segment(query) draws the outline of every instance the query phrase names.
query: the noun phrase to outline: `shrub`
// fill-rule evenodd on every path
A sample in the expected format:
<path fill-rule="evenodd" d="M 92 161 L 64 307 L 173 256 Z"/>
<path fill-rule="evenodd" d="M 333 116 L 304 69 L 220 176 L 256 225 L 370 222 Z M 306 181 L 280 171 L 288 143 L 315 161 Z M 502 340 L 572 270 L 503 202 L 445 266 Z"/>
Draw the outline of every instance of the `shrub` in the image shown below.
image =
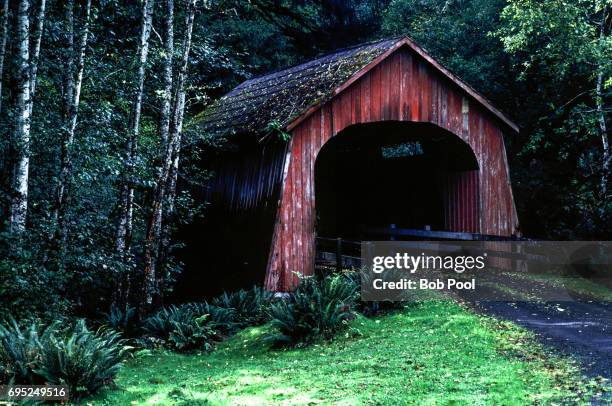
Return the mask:
<path fill-rule="evenodd" d="M 174 323 L 189 323 L 194 316 L 186 307 L 179 307 L 172 305 L 168 307 L 163 308 L 156 313 L 146 319 L 143 324 L 143 329 L 145 333 L 154 337 L 164 340 L 168 340 L 172 331 L 174 330 Z"/>
<path fill-rule="evenodd" d="M 217 335 L 216 331 L 208 325 L 209 314 L 206 314 L 201 316 L 193 318 L 190 323 L 174 323 L 174 328 L 171 332 L 168 341 L 173 348 L 178 351 L 182 351 L 194 349 L 203 349 L 209 352 L 212 348 L 212 344 L 213 340 Z"/>
<path fill-rule="evenodd" d="M 49 320 L 68 313 L 73 304 L 65 294 L 67 279 L 66 273 L 57 271 L 41 265 L 40 258 L 45 255 L 41 249 L 46 244 L 40 244 L 41 240 L 46 242 L 48 234 L 29 229 L 27 233 L 13 234 L 0 231 L 0 315 L 36 315 Z"/>
<path fill-rule="evenodd" d="M 218 311 L 205 303 L 200 303 L 196 304 L 190 303 L 179 306 L 172 305 L 159 311 L 144 322 L 143 329 L 148 335 L 162 340 L 165 345 L 173 350 L 182 351 L 191 349 L 202 348 L 209 351 L 212 347 L 212 342 L 220 337 L 218 331 L 215 327 L 226 322 L 222 320 L 225 317 L 229 317 L 226 312 Z M 215 317 L 222 321 L 214 321 Z M 210 315 L 214 313 L 214 317 Z"/>
<path fill-rule="evenodd" d="M 236 322 L 236 311 L 232 308 L 227 308 L 215 306 L 205 302 L 198 302 L 196 303 L 191 303 L 184 305 L 192 308 L 195 313 L 198 317 L 204 315 L 209 315 L 208 322 L 210 327 L 222 334 L 229 334 L 238 329 Z"/>
<path fill-rule="evenodd" d="M 57 330 L 59 322 L 52 323 L 46 327 L 37 321 L 33 321 L 26 326 L 21 326 L 13 318 L 3 323 L 0 323 L 0 382 L 5 384 L 7 383 L 22 384 L 35 384 L 42 383 L 42 378 L 34 372 L 40 367 L 41 356 L 43 346 L 47 344 L 52 333 Z"/>
<path fill-rule="evenodd" d="M 110 312 L 104 315 L 104 324 L 114 330 L 123 332 L 129 334 L 133 329 L 134 322 L 135 318 L 135 308 L 129 306 L 123 309 L 120 307 L 113 304 L 110 309 Z"/>
<path fill-rule="evenodd" d="M 67 385 L 72 396 L 94 393 L 102 387 L 112 382 L 123 363 L 129 349 L 125 340 L 121 339 L 119 333 L 106 328 L 101 328 L 94 332 L 88 329 L 84 320 L 78 320 L 69 331 L 59 334 L 52 332 L 41 353 L 40 366 L 34 371 L 49 383 Z"/>
<path fill-rule="evenodd" d="M 255 286 L 249 290 L 240 290 L 236 292 L 229 293 L 225 292 L 217 298 L 213 299 L 212 304 L 218 308 L 232 310 L 234 313 L 234 321 L 238 328 L 243 328 L 248 326 L 264 324 L 269 320 L 269 307 L 273 294 L 260 287 Z"/>
<path fill-rule="evenodd" d="M 271 304 L 272 323 L 278 332 L 273 338 L 278 344 L 291 344 L 308 343 L 318 338 L 331 339 L 338 332 L 347 326 L 348 322 L 353 316 L 352 308 L 355 303 L 357 286 L 351 279 L 343 275 L 331 275 L 319 279 L 310 277 L 303 279 L 295 291 L 291 293 L 287 299 Z"/>

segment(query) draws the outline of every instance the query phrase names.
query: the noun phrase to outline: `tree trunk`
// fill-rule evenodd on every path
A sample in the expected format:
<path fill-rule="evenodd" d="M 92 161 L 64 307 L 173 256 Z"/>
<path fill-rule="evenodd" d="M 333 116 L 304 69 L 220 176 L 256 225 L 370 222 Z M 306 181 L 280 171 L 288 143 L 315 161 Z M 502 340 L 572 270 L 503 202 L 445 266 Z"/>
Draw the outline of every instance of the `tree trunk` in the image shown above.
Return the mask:
<path fill-rule="evenodd" d="M 144 82 L 148 57 L 149 39 L 152 28 L 152 24 L 154 0 L 143 0 L 140 33 L 136 59 L 137 67 L 136 82 L 132 99 L 132 103 L 127 132 L 128 136 L 126 144 L 123 180 L 120 188 L 119 205 L 119 213 L 115 237 L 115 244 L 116 252 L 124 258 L 130 251 L 130 247 L 133 223 L 133 204 L 134 198 L 133 173 L 137 152 L 140 119 L 143 96 Z M 131 281 L 129 271 L 125 271 L 118 275 L 116 287 L 113 292 L 113 303 L 127 310 L 129 306 L 129 300 Z"/>
<path fill-rule="evenodd" d="M 155 274 L 155 266 L 145 267 L 145 282 L 143 288 L 143 307 L 149 307 L 153 302 L 153 294 L 156 287 L 160 296 L 159 299 L 162 303 L 166 269 L 167 249 L 169 244 L 169 226 L 174 210 L 174 197 L 176 189 L 176 175 L 175 166 L 178 170 L 178 159 L 180 155 L 180 150 L 182 126 L 185 103 L 185 93 L 184 86 L 190 51 L 197 0 L 188 0 L 185 16 L 185 28 L 181 61 L 179 66 L 175 83 L 168 142 L 161 173 L 158 182 L 157 188 L 160 192 L 156 194 L 156 202 L 154 202 L 154 212 L 150 220 L 152 241 L 151 247 L 157 255 L 151 255 L 151 261 L 158 261 L 157 274 Z M 161 242 L 159 237 L 164 236 Z M 168 243 L 164 244 L 165 239 Z"/>
<path fill-rule="evenodd" d="M 611 157 L 604 109 L 603 88 L 603 65 L 598 72 L 596 83 L 596 107 L 598 118 L 598 129 L 602 144 L 602 172 L 600 182 L 600 186 L 602 199 L 600 211 L 600 215 L 603 221 L 605 216 L 608 202 L 608 183 Z M 604 7 L 602 14 L 602 19 L 600 27 L 600 43 L 603 45 L 606 39 L 606 35 L 605 31 L 607 15 L 607 7 Z"/>
<path fill-rule="evenodd" d="M 31 96 L 30 87 L 29 22 L 29 0 L 20 0 L 18 5 L 17 24 L 17 50 L 18 64 L 17 81 L 16 120 L 14 131 L 15 165 L 13 176 L 13 193 L 11 197 L 9 227 L 10 231 L 18 233 L 25 231 L 28 200 L 29 154 L 30 132 L 30 110 Z"/>
<path fill-rule="evenodd" d="M 35 94 L 37 78 L 38 63 L 39 59 L 42 39 L 44 28 L 46 0 L 41 0 L 38 8 L 36 20 L 36 31 L 34 37 L 34 41 L 31 45 L 30 78 L 30 95 L 29 114 L 32 118 L 33 100 Z"/>
<path fill-rule="evenodd" d="M 117 226 L 116 241 L 115 245 L 118 253 L 123 254 L 128 251 L 132 232 L 133 202 L 134 204 L 134 188 L 132 179 L 134 175 L 134 167 L 138 150 L 138 136 L 140 129 L 140 115 L 142 108 L 142 97 L 148 54 L 149 56 L 149 38 L 151 35 L 151 28 L 153 20 L 153 0 L 145 0 L 142 6 L 142 19 L 140 29 L 140 39 L 138 45 L 136 84 L 132 101 L 132 107 L 128 124 L 128 140 L 126 145 L 125 158 L 124 178 L 121 190 L 119 221 Z"/>
<path fill-rule="evenodd" d="M 163 291 L 167 272 L 167 264 L 171 239 L 171 227 L 174 221 L 175 201 L 182 137 L 182 129 L 185 105 L 185 89 L 184 89 L 189 59 L 193 25 L 197 0 L 193 0 L 189 2 L 190 11 L 186 16 L 186 31 L 183 43 L 183 52 L 178 74 L 176 88 L 173 117 L 170 139 L 172 140 L 171 150 L 172 154 L 172 162 L 166 183 L 166 188 L 165 211 L 162 226 L 162 236 L 160 250 L 158 257 L 159 279 L 159 286 Z"/>
<path fill-rule="evenodd" d="M 133 183 L 133 173 L 137 152 L 140 119 L 142 104 L 145 74 L 148 55 L 149 41 L 152 25 L 153 6 L 154 0 L 145 0 L 143 4 L 142 13 L 141 27 L 137 57 L 137 73 L 136 84 L 133 96 L 130 117 L 128 124 L 128 140 L 126 145 L 124 175 L 121 190 L 119 209 L 119 216 L 116 234 L 116 249 L 118 253 L 122 255 L 129 251 L 132 228 L 134 190 Z"/>
<path fill-rule="evenodd" d="M 611 159 L 609 145 L 607 129 L 604 111 L 602 90 L 603 84 L 603 74 L 599 73 L 597 77 L 596 96 L 596 106 L 598 117 L 598 128 L 602 143 L 602 172 L 600 182 L 601 195 L 603 199 L 602 204 L 602 211 L 606 209 L 608 197 L 608 192 L 607 188 L 610 169 L 610 163 Z"/>
<path fill-rule="evenodd" d="M 65 69 L 65 77 L 64 136 L 61 146 L 61 160 L 59 178 L 56 194 L 56 207 L 55 211 L 57 244 L 63 245 L 67 232 L 66 219 L 67 201 L 66 194 L 72 179 L 72 151 L 78 116 L 78 111 L 84 68 L 84 63 L 89 31 L 91 8 L 91 0 L 88 0 L 85 6 L 84 17 L 85 17 L 79 42 L 78 55 L 76 55 L 76 65 L 75 67 L 74 30 L 74 7 L 73 0 L 69 0 L 66 5 L 66 37 L 67 59 Z"/>
<path fill-rule="evenodd" d="M 3 0 L 2 5 L 2 19 L 0 25 L 1 36 L 0 41 L 0 114 L 2 109 L 2 89 L 3 83 L 4 65 L 4 61 L 6 50 L 7 39 L 8 31 L 8 24 L 9 2 L 8 0 Z"/>
<path fill-rule="evenodd" d="M 32 47 L 30 43 L 30 34 L 29 11 L 30 5 L 28 0 L 20 0 L 18 4 L 17 23 L 17 53 L 18 59 L 16 115 L 16 122 L 14 130 L 14 140 L 15 162 L 13 172 L 13 189 L 11 198 L 9 220 L 9 231 L 20 233 L 25 230 L 28 206 L 29 157 L 30 151 L 30 136 L 31 120 L 35 90 L 38 62 L 44 25 L 45 9 L 45 0 L 41 0 L 37 13 L 37 30 Z"/>
<path fill-rule="evenodd" d="M 155 291 L 157 254 L 159 249 L 164 199 L 166 190 L 166 183 L 172 159 L 172 151 L 170 146 L 169 137 L 170 128 L 173 78 L 174 30 L 174 0 L 167 0 L 164 18 L 164 66 L 163 70 L 164 86 L 161 111 L 159 132 L 160 140 L 160 164 L 157 175 L 155 192 L 153 198 L 151 214 L 147 226 L 147 233 L 145 242 L 144 265 L 145 285 L 149 286 L 147 292 Z M 141 310 L 146 311 L 146 307 L 152 304 L 152 295 L 148 293 L 144 300 L 147 306 L 143 306 Z"/>

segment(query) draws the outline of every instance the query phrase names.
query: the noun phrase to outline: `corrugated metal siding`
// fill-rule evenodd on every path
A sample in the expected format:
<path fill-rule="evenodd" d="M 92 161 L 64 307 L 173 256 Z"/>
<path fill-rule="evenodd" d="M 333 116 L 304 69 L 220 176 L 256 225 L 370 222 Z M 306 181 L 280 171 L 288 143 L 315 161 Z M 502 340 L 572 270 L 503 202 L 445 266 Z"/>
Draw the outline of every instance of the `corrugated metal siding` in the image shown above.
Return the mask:
<path fill-rule="evenodd" d="M 268 266 L 265 285 L 269 290 L 286 291 L 295 286 L 298 280 L 297 273 L 311 275 L 314 269 L 315 220 L 314 181 L 315 159 L 324 143 L 350 125 L 390 120 L 433 123 L 457 135 L 471 147 L 477 159 L 480 170 L 453 174 L 448 179 L 450 193 L 446 199 L 446 224 L 450 230 L 509 236 L 515 232 L 518 222 L 513 200 L 500 123 L 479 104 L 410 49 L 402 48 L 391 55 L 315 112 L 293 129 L 286 166 Z"/>

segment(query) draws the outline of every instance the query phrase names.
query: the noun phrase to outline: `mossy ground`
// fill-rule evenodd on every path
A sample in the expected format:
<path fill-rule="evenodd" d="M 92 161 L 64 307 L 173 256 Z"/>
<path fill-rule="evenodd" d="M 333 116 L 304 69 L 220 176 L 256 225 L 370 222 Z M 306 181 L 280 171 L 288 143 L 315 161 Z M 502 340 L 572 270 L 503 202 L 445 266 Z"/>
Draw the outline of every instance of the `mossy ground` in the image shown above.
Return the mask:
<path fill-rule="evenodd" d="M 577 366 L 570 360 L 550 354 L 534 341 L 529 333 L 513 324 L 480 316 L 451 301 L 428 301 L 411 305 L 396 313 L 370 319 L 358 317 L 345 334 L 331 342 L 298 349 L 274 350 L 265 338 L 270 329 L 266 326 L 247 329 L 219 345 L 212 354 L 196 353 L 185 355 L 161 352 L 135 358 L 120 372 L 115 389 L 108 389 L 94 398 L 85 399 L 83 403 L 97 405 L 158 404 L 163 405 L 209 405 L 328 404 L 346 405 L 363 404 L 400 405 L 404 404 L 435 405 L 445 404 L 502 405 L 577 403 L 586 402 L 594 391 L 594 384 L 582 379 Z"/>

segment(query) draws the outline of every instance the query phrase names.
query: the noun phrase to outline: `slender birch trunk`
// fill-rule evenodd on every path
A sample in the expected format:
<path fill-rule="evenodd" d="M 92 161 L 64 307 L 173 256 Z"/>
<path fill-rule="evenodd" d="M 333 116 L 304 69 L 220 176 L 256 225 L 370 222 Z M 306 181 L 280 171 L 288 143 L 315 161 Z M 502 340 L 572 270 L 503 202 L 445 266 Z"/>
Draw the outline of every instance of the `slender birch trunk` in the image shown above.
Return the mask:
<path fill-rule="evenodd" d="M 176 179 L 179 160 L 183 117 L 185 105 L 185 92 L 184 88 L 190 52 L 197 0 L 188 0 L 185 16 L 185 27 L 182 54 L 174 87 L 173 103 L 169 130 L 168 147 L 165 156 L 166 160 L 162 169 L 163 173 L 159 176 L 157 188 L 162 192 L 156 194 L 156 201 L 150 223 L 152 240 L 150 244 L 156 255 L 151 254 L 151 261 L 158 261 L 157 274 L 154 266 L 145 267 L 145 282 L 143 286 L 143 305 L 148 308 L 153 302 L 153 295 L 156 287 L 161 301 L 163 300 L 163 294 L 165 279 L 165 261 L 169 244 L 169 225 L 174 211 L 174 196 L 176 192 Z M 161 234 L 165 235 L 160 243 Z M 163 240 L 168 240 L 164 247 Z M 166 250 L 162 255 L 161 250 Z M 159 261 L 161 257 L 163 261 Z"/>
<path fill-rule="evenodd" d="M 608 183 L 610 168 L 610 162 L 611 160 L 608 136 L 604 110 L 603 89 L 603 67 L 601 67 L 598 73 L 596 81 L 596 107 L 598 118 L 598 129 L 602 144 L 602 172 L 600 182 L 601 195 L 603 200 L 601 205 L 600 214 L 602 218 L 605 216 L 608 199 Z M 606 37 L 605 29 L 606 25 L 607 13 L 608 8 L 605 6 L 602 12 L 602 18 L 600 26 L 599 39 L 601 44 L 604 44 Z"/>
<path fill-rule="evenodd" d="M 165 203 L 166 207 L 165 210 L 160 251 L 158 262 L 160 271 L 160 280 L 159 285 L 163 286 L 165 282 L 165 274 L 171 239 L 171 227 L 175 214 L 175 202 L 179 169 L 180 153 L 182 141 L 182 127 L 184 114 L 185 100 L 185 94 L 183 90 L 177 94 L 176 113 L 174 126 L 173 139 L 174 143 L 172 149 L 173 153 L 172 158 L 172 163 L 167 181 L 167 198 Z"/>
<path fill-rule="evenodd" d="M 84 12 L 84 21 L 78 47 L 78 56 L 74 46 L 74 0 L 69 0 L 66 5 L 66 49 L 67 53 L 65 70 L 64 125 L 64 136 L 61 147 L 61 160 L 59 178 L 56 193 L 56 206 L 54 215 L 56 220 L 56 235 L 59 245 L 63 245 L 67 232 L 66 219 L 67 201 L 66 194 L 72 179 L 72 152 L 77 122 L 84 68 L 85 57 L 88 39 L 91 9 L 91 0 L 87 0 Z"/>
<path fill-rule="evenodd" d="M 608 192 L 607 188 L 610 169 L 610 163 L 611 159 L 610 152 L 607 129 L 604 112 L 602 88 L 603 88 L 603 74 L 599 73 L 597 77 L 596 94 L 596 106 L 598 117 L 598 131 L 600 135 L 602 143 L 602 173 L 600 183 L 601 194 L 604 200 L 602 207 L 606 205 L 608 196 Z"/>
<path fill-rule="evenodd" d="M 37 31 L 31 47 L 29 14 L 30 4 L 28 0 L 20 0 L 18 4 L 17 23 L 17 55 L 18 59 L 16 115 L 16 122 L 14 130 L 14 140 L 15 162 L 13 172 L 13 189 L 10 206 L 9 221 L 9 231 L 20 233 L 25 230 L 28 206 L 28 194 L 30 139 L 31 120 L 36 83 L 37 70 L 45 18 L 45 0 L 41 0 L 36 17 L 36 27 Z"/>
<path fill-rule="evenodd" d="M 166 183 L 172 161 L 172 152 L 169 140 L 173 83 L 174 28 L 174 0 L 166 0 L 164 18 L 164 62 L 163 71 L 164 85 L 161 110 L 159 131 L 160 143 L 160 156 L 161 160 L 157 175 L 155 192 L 153 198 L 151 214 L 147 226 L 147 233 L 145 242 L 144 267 L 145 283 L 152 287 L 156 280 L 156 272 L 157 256 L 161 231 L 163 208 L 166 189 Z M 155 289 L 150 286 L 150 291 Z M 146 310 L 143 305 L 142 311 Z"/>
<path fill-rule="evenodd" d="M 137 154 L 140 119 L 142 104 L 144 84 L 149 45 L 149 39 L 152 27 L 153 7 L 154 0 L 145 0 L 143 4 L 140 36 L 137 57 L 137 75 L 136 84 L 133 96 L 130 117 L 128 124 L 128 140 L 126 145 L 124 175 L 119 206 L 120 211 L 116 233 L 116 249 L 119 254 L 124 254 L 129 250 L 132 228 L 134 189 L 132 180 L 134 167 Z"/>
<path fill-rule="evenodd" d="M 1 36 L 0 41 L 0 114 L 2 109 L 2 89 L 3 85 L 4 63 L 5 56 L 6 52 L 6 48 L 8 32 L 8 24 L 9 2 L 8 0 L 3 0 L 2 7 L 2 19 L 0 25 Z"/>
<path fill-rule="evenodd" d="M 172 141 L 171 152 L 172 150 L 172 164 L 168 176 L 166 188 L 165 211 L 162 226 L 162 235 L 161 244 L 158 256 L 159 280 L 158 284 L 163 291 L 165 283 L 171 238 L 171 227 L 174 220 L 176 191 L 182 139 L 182 132 L 185 104 L 185 84 L 192 38 L 192 32 L 195 15 L 197 0 L 191 0 L 189 3 L 190 11 L 186 17 L 186 31 L 183 43 L 183 52 L 178 74 L 175 94 L 173 118 L 170 137 Z"/>
<path fill-rule="evenodd" d="M 31 54 L 30 69 L 30 98 L 29 111 L 30 117 L 32 116 L 33 102 L 36 89 L 38 65 L 40 53 L 42 39 L 44 28 L 46 0 L 41 0 L 37 11 L 36 24 L 36 30 L 34 36 L 34 41 L 31 45 L 31 49 L 30 54 Z"/>
<path fill-rule="evenodd" d="M 13 172 L 13 193 L 10 206 L 9 229 L 13 232 L 19 233 L 25 230 L 28 200 L 29 154 L 30 132 L 30 108 L 31 98 L 30 85 L 29 22 L 29 0 L 20 0 L 18 4 L 17 23 L 17 50 L 18 66 L 17 78 L 16 121 L 14 132 L 15 164 Z"/>

